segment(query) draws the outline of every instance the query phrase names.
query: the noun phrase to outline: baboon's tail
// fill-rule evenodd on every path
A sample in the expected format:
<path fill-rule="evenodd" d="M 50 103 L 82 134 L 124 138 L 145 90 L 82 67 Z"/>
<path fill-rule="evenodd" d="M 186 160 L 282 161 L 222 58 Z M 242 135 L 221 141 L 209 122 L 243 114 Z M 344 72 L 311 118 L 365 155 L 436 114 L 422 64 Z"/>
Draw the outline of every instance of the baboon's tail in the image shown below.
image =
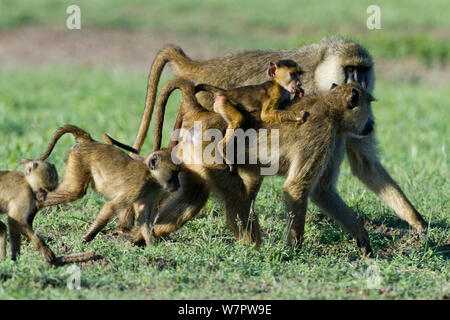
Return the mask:
<path fill-rule="evenodd" d="M 139 154 L 139 151 L 135 149 L 130 146 L 124 144 L 114 139 L 107 134 L 105 132 L 102 137 L 104 142 L 111 145 L 114 145 L 123 149 L 127 151 L 131 152 L 135 154 Z"/>
<path fill-rule="evenodd" d="M 88 133 L 82 129 L 76 126 L 72 125 L 64 125 L 56 130 L 45 152 L 39 159 L 41 160 L 45 160 L 48 158 L 60 137 L 67 133 L 71 133 L 75 138 L 78 143 L 87 143 L 92 142 L 94 141 Z"/>
<path fill-rule="evenodd" d="M 172 150 L 178 143 L 179 137 L 179 129 L 181 129 L 183 121 L 183 113 L 181 109 L 181 107 L 177 115 L 176 121 L 173 128 L 171 140 L 169 143 L 168 150 Z"/>
<path fill-rule="evenodd" d="M 200 106 L 195 97 L 195 87 L 193 82 L 185 78 L 181 77 L 176 77 L 165 84 L 165 85 L 162 89 L 158 98 L 157 105 L 155 123 L 155 135 L 154 146 L 153 151 L 158 151 L 161 147 L 162 134 L 165 111 L 167 101 L 171 93 L 176 89 L 180 89 L 182 93 L 183 106 L 195 109 L 203 109 L 201 105 Z M 181 127 L 182 118 L 182 114 L 179 114 L 184 111 L 180 109 L 175 127 L 179 126 Z"/>
<path fill-rule="evenodd" d="M 179 46 L 173 45 L 168 45 L 157 54 L 152 65 L 148 79 L 147 91 L 144 111 L 138 133 L 133 147 L 139 151 L 141 150 L 143 144 L 147 134 L 151 120 L 157 92 L 157 88 L 163 68 L 170 61 L 179 74 L 182 69 L 188 69 L 193 62 L 190 58 L 188 58 L 184 52 Z"/>
<path fill-rule="evenodd" d="M 101 258 L 101 256 L 97 254 L 93 251 L 89 251 L 91 252 L 73 254 L 67 255 L 60 257 L 56 258 L 56 260 L 53 265 L 60 266 L 66 264 L 80 262 L 85 262 L 95 260 L 97 260 Z"/>
<path fill-rule="evenodd" d="M 195 93 L 197 93 L 203 91 L 207 91 L 212 93 L 216 96 L 219 95 L 223 95 L 225 91 L 224 89 L 212 85 L 206 84 L 200 84 L 196 86 L 195 87 Z"/>

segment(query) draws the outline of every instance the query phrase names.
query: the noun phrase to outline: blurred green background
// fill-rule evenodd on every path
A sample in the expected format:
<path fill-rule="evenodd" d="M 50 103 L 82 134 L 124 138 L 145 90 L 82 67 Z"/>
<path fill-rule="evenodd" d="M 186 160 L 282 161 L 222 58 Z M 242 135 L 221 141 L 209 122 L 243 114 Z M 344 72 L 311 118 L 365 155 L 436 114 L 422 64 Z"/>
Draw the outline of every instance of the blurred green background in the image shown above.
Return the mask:
<path fill-rule="evenodd" d="M 131 31 L 136 30 L 151 30 L 156 32 L 175 33 L 183 37 L 198 38 L 222 49 L 284 48 L 293 47 L 331 35 L 348 35 L 366 45 L 377 58 L 390 58 L 416 56 L 428 63 L 446 63 L 450 58 L 450 3 L 445 0 L 423 1 L 394 1 L 380 0 L 375 2 L 370 0 L 356 1 L 347 0 L 335 1 L 252 0 L 248 1 L 232 0 L 225 1 L 219 0 L 201 1 L 197 0 L 153 1 L 137 0 L 85 1 L 48 0 L 32 1 L 1 0 L 0 25 L 1 30 L 31 26 L 60 28 L 65 25 L 65 9 L 72 4 L 80 5 L 82 16 L 82 28 L 118 29 Z M 381 8 L 381 30 L 370 30 L 366 27 L 367 7 L 374 4 Z"/>

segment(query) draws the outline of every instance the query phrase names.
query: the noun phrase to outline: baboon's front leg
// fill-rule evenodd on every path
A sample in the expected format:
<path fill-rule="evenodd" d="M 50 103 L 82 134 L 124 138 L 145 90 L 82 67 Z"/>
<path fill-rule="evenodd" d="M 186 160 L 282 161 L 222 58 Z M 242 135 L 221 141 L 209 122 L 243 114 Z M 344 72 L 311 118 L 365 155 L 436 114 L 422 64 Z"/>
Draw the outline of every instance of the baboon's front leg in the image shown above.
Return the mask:
<path fill-rule="evenodd" d="M 138 238 L 143 238 L 147 246 L 151 246 L 154 241 L 153 228 L 154 221 L 157 213 L 157 207 L 162 197 L 162 194 L 159 190 L 157 191 L 150 192 L 148 196 L 143 199 L 138 201 L 133 204 L 134 210 L 136 212 L 138 225 L 136 232 L 140 233 L 139 234 Z"/>
<path fill-rule="evenodd" d="M 305 122 L 309 113 L 305 111 L 291 111 L 279 110 L 275 107 L 277 107 L 277 99 L 271 99 L 266 101 L 261 111 L 261 120 L 267 123 L 279 123 L 287 121 L 292 121 L 299 122 L 300 124 Z"/>
<path fill-rule="evenodd" d="M 414 228 L 418 231 L 423 231 L 427 226 L 427 224 L 418 211 L 413 206 L 397 184 L 379 162 L 377 158 L 375 146 L 375 139 L 372 134 L 368 137 L 363 139 L 347 139 L 347 143 L 346 148 L 349 161 L 353 174 L 357 176 L 360 180 L 383 200 L 389 207 L 393 209 L 398 217 L 408 222 Z"/>
<path fill-rule="evenodd" d="M 94 221 L 88 229 L 83 236 L 83 239 L 87 242 L 91 241 L 107 224 L 121 209 L 128 207 L 132 203 L 128 203 L 125 199 L 117 198 L 104 204 L 104 205 L 97 216 Z"/>
<path fill-rule="evenodd" d="M 327 188 L 321 188 L 319 184 L 313 191 L 311 194 L 311 200 L 325 213 L 341 225 L 350 235 L 356 239 L 358 246 L 363 254 L 368 254 L 372 252 L 369 236 L 362 223 L 358 220 L 356 215 L 344 202 L 340 197 L 334 187 L 335 186 L 330 186 Z"/>

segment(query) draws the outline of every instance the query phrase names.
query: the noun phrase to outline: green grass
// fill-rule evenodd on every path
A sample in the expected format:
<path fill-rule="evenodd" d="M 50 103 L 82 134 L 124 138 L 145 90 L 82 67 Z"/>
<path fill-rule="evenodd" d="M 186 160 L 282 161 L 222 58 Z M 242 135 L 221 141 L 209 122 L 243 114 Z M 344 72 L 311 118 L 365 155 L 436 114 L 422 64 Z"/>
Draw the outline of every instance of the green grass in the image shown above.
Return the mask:
<path fill-rule="evenodd" d="M 360 260 L 355 241 L 335 223 L 322 215 L 314 205 L 309 207 L 303 250 L 297 253 L 284 246 L 285 224 L 282 200 L 282 177 L 267 178 L 256 201 L 256 210 L 262 226 L 264 243 L 260 250 L 235 241 L 225 223 L 222 206 L 214 199 L 210 200 L 197 218 L 169 237 L 150 248 L 141 248 L 132 245 L 122 238 L 101 232 L 90 244 L 83 243 L 81 237 L 105 200 L 91 191 L 83 199 L 59 208 L 53 208 L 39 212 L 34 223 L 35 230 L 52 238 L 47 244 L 59 254 L 94 250 L 103 256 L 102 260 L 81 265 L 81 290 L 68 290 L 66 286 L 68 266 L 57 268 L 48 267 L 42 258 L 26 241 L 18 261 L 0 260 L 0 299 L 238 299 L 301 299 L 317 298 L 346 299 L 375 298 L 418 299 L 441 298 L 450 294 L 450 267 L 449 254 L 441 251 L 440 246 L 450 243 L 449 184 L 449 162 L 450 85 L 437 87 L 404 82 L 387 83 L 379 80 L 375 93 L 379 101 L 374 106 L 382 162 L 417 208 L 430 223 L 430 229 L 422 235 L 416 235 L 350 173 L 348 165 L 344 162 L 338 187 L 346 203 L 368 222 L 367 229 L 377 256 L 373 259 Z M 51 135 L 58 126 L 68 123 L 75 124 L 87 130 L 98 140 L 104 131 L 127 143 L 134 141 L 144 102 L 146 75 L 126 72 L 64 67 L 26 70 L 3 69 L 0 78 L 0 168 L 12 170 L 20 168 L 16 161 L 22 157 L 36 157 L 42 153 Z M 64 171 L 64 158 L 74 140 L 69 136 L 61 139 L 49 160 L 55 163 L 61 175 Z M 168 105 L 169 114 L 166 125 L 166 140 L 175 117 L 175 110 L 181 98 L 177 94 Z M 379 287 L 371 289 L 367 279 L 380 279 Z M 143 151 L 151 151 L 152 139 L 150 134 Z M 113 229 L 117 224 L 114 220 L 105 230 Z"/>
<path fill-rule="evenodd" d="M 356 1 L 312 1 L 286 0 L 274 2 L 270 0 L 229 1 L 215 0 L 146 1 L 142 0 L 123 1 L 119 0 L 107 1 L 96 1 L 82 0 L 75 3 L 81 7 L 81 20 L 82 28 L 135 29 L 178 34 L 184 37 L 197 38 L 220 50 L 232 47 L 237 49 L 276 48 L 296 47 L 302 44 L 319 40 L 323 37 L 338 34 L 351 37 L 367 46 L 377 58 L 418 57 L 426 63 L 448 63 L 450 59 L 450 40 L 448 31 L 450 24 L 448 17 L 450 10 L 450 2 L 444 0 L 426 1 L 394 1 L 380 0 L 376 2 L 381 11 L 381 30 L 369 30 L 366 26 L 366 21 L 369 15 L 365 12 L 368 6 L 374 4 L 372 0 Z M 0 30 L 34 26 L 60 28 L 64 29 L 67 17 L 66 8 L 75 2 L 70 0 L 44 0 L 31 2 L 24 0 L 0 0 Z"/>

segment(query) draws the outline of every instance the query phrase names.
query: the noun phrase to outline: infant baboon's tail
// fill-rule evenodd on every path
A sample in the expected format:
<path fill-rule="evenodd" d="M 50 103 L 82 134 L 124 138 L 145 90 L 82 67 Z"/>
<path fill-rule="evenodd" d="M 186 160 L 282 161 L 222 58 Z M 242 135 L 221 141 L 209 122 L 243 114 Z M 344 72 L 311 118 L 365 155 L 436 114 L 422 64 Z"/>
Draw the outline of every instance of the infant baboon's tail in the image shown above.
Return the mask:
<path fill-rule="evenodd" d="M 195 87 L 195 93 L 197 93 L 203 91 L 207 91 L 213 93 L 215 96 L 222 95 L 224 94 L 225 90 L 221 88 L 207 84 L 200 84 L 196 86 Z"/>
<path fill-rule="evenodd" d="M 48 158 L 60 137 L 67 133 L 71 133 L 75 138 L 78 143 L 89 143 L 95 141 L 91 137 L 89 133 L 78 127 L 73 125 L 64 125 L 56 130 L 45 152 L 39 159 L 41 160 L 45 160 Z"/>

